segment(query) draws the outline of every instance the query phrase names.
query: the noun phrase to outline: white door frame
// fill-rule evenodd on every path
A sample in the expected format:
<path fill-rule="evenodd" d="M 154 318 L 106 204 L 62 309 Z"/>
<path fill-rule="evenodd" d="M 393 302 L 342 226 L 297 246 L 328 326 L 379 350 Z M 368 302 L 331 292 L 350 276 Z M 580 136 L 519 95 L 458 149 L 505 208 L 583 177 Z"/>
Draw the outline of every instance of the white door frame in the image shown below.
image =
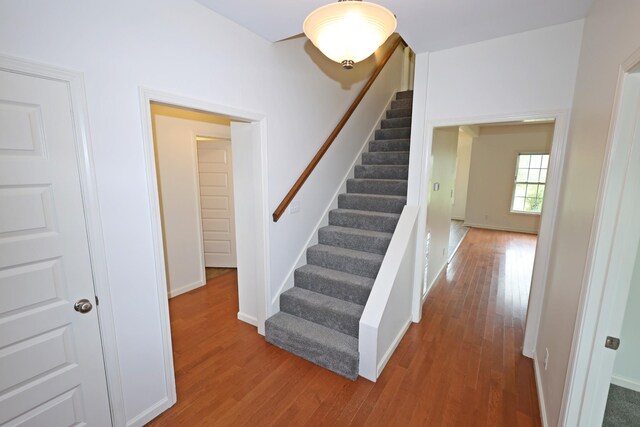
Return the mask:
<path fill-rule="evenodd" d="M 173 405 L 176 401 L 176 394 L 168 303 L 167 286 L 159 198 L 151 113 L 151 102 L 204 111 L 238 120 L 259 123 L 261 138 L 259 146 L 252 148 L 259 151 L 261 162 L 261 170 L 258 174 L 261 178 L 261 190 L 262 198 L 255 203 L 255 217 L 263 218 L 263 222 L 258 225 L 260 234 L 255 241 L 263 243 L 256 245 L 257 259 L 262 259 L 264 268 L 257 272 L 260 276 L 257 287 L 257 308 L 258 332 L 264 335 L 264 323 L 270 312 L 269 260 L 268 255 L 269 240 L 268 235 L 270 217 L 268 207 L 267 182 L 267 120 L 264 114 L 233 108 L 208 102 L 141 87 L 140 92 L 140 102 L 143 132 L 143 145 L 145 153 L 147 182 L 149 198 L 150 216 L 157 283 L 158 308 L 161 321 L 165 380 L 168 393 L 168 401 L 154 412 L 157 415 Z"/>
<path fill-rule="evenodd" d="M 608 385 L 611 381 L 614 351 L 604 348 L 605 336 L 619 333 L 622 325 L 622 315 L 629 290 L 629 274 L 625 268 L 609 269 L 609 262 L 615 254 L 625 254 L 624 258 L 635 254 L 640 233 L 635 226 L 624 231 L 626 241 L 621 241 L 616 232 L 618 221 L 629 222 L 624 211 L 629 209 L 623 196 L 625 185 L 631 179 L 630 160 L 632 151 L 640 149 L 637 125 L 640 115 L 640 50 L 632 55 L 620 68 L 604 164 L 601 179 L 597 205 L 593 223 L 587 260 L 567 375 L 560 416 L 560 426 L 582 425 L 601 425 L 607 398 Z"/>
<path fill-rule="evenodd" d="M 116 339 L 112 300 L 110 290 L 98 196 L 94 169 L 93 152 L 89 129 L 84 78 L 82 73 L 59 68 L 18 58 L 0 55 L 0 70 L 62 82 L 67 85 L 71 104 L 76 146 L 77 159 L 89 250 L 95 295 L 100 299 L 97 311 L 105 367 L 110 409 L 113 425 L 125 425 L 126 421 Z"/>
<path fill-rule="evenodd" d="M 418 236 L 416 250 L 420 256 L 416 256 L 416 263 L 414 277 L 414 309 L 413 318 L 415 322 L 420 320 L 422 305 L 425 298 L 422 294 L 423 258 L 423 237 L 426 229 L 427 215 L 426 203 L 428 190 L 427 185 L 431 165 L 429 165 L 434 129 L 439 127 L 480 125 L 485 124 L 524 121 L 522 120 L 538 120 L 547 118 L 555 120 L 554 131 L 549 163 L 549 171 L 535 257 L 525 330 L 523 353 L 527 357 L 535 359 L 535 350 L 544 298 L 546 280 L 548 273 L 552 240 L 555 228 L 561 181 L 562 180 L 568 130 L 569 110 L 544 110 L 540 111 L 475 117 L 463 117 L 429 121 L 425 123 L 424 146 L 422 153 L 418 201 L 420 208 L 418 223 Z"/>

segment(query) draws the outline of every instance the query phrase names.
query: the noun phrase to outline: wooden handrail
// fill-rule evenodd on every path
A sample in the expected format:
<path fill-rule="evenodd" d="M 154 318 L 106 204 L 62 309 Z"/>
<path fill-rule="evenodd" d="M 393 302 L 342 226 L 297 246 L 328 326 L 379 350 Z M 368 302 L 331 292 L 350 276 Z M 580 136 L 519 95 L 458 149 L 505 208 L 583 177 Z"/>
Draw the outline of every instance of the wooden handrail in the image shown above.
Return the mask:
<path fill-rule="evenodd" d="M 375 70 L 347 111 L 343 117 L 313 158 L 273 213 L 273 221 L 277 222 L 322 158 L 332 144 L 370 88 L 376 79 L 399 45 L 402 43 L 406 44 L 400 35 L 391 47 L 387 52 Z"/>

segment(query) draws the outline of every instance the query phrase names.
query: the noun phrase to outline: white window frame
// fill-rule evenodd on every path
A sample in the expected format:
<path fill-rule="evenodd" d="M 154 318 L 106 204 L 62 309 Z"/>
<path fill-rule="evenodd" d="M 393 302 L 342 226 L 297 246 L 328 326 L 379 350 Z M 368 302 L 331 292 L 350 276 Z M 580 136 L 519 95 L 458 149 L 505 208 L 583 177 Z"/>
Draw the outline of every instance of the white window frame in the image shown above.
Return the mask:
<path fill-rule="evenodd" d="M 550 152 L 519 152 L 516 157 L 515 170 L 514 175 L 512 195 L 510 203 L 510 213 L 515 214 L 532 215 L 536 215 L 540 216 L 542 214 L 542 210 L 544 206 L 544 195 L 543 197 L 540 212 L 535 212 L 516 210 L 514 208 L 514 204 L 516 196 L 516 189 L 518 184 L 543 184 L 545 187 L 545 192 L 546 194 L 547 183 L 549 172 Z M 520 157 L 524 155 L 544 155 L 548 156 L 547 167 L 547 172 L 544 182 L 536 182 L 530 181 L 522 182 L 518 182 L 517 178 L 520 162 Z"/>

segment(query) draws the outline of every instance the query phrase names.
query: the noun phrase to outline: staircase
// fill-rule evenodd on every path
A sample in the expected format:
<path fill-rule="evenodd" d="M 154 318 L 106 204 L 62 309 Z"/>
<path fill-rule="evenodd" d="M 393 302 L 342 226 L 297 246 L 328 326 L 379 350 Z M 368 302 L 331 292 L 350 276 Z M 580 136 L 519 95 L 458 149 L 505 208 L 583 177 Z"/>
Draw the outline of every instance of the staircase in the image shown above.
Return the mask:
<path fill-rule="evenodd" d="M 307 264 L 294 272 L 294 287 L 280 295 L 280 312 L 268 319 L 265 325 L 265 335 L 268 342 L 355 381 L 359 371 L 358 335 L 360 318 L 403 208 L 406 203 L 412 99 L 412 91 L 398 92 L 379 129 L 375 131 L 375 140 L 369 143 L 369 151 L 362 154 L 362 165 L 355 166 L 355 178 L 347 180 L 347 192 L 339 195 L 338 208 L 329 212 L 329 225 L 320 229 L 318 233 L 319 244 L 307 249 Z"/>

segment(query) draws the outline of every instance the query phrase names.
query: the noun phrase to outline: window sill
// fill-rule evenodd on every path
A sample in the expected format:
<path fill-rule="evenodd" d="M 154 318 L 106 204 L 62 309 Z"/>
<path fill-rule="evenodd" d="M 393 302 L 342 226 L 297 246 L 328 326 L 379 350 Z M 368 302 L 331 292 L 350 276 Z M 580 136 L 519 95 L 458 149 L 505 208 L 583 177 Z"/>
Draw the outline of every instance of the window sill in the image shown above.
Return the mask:
<path fill-rule="evenodd" d="M 541 212 L 533 212 L 515 211 L 511 210 L 509 214 L 524 215 L 541 216 Z"/>

